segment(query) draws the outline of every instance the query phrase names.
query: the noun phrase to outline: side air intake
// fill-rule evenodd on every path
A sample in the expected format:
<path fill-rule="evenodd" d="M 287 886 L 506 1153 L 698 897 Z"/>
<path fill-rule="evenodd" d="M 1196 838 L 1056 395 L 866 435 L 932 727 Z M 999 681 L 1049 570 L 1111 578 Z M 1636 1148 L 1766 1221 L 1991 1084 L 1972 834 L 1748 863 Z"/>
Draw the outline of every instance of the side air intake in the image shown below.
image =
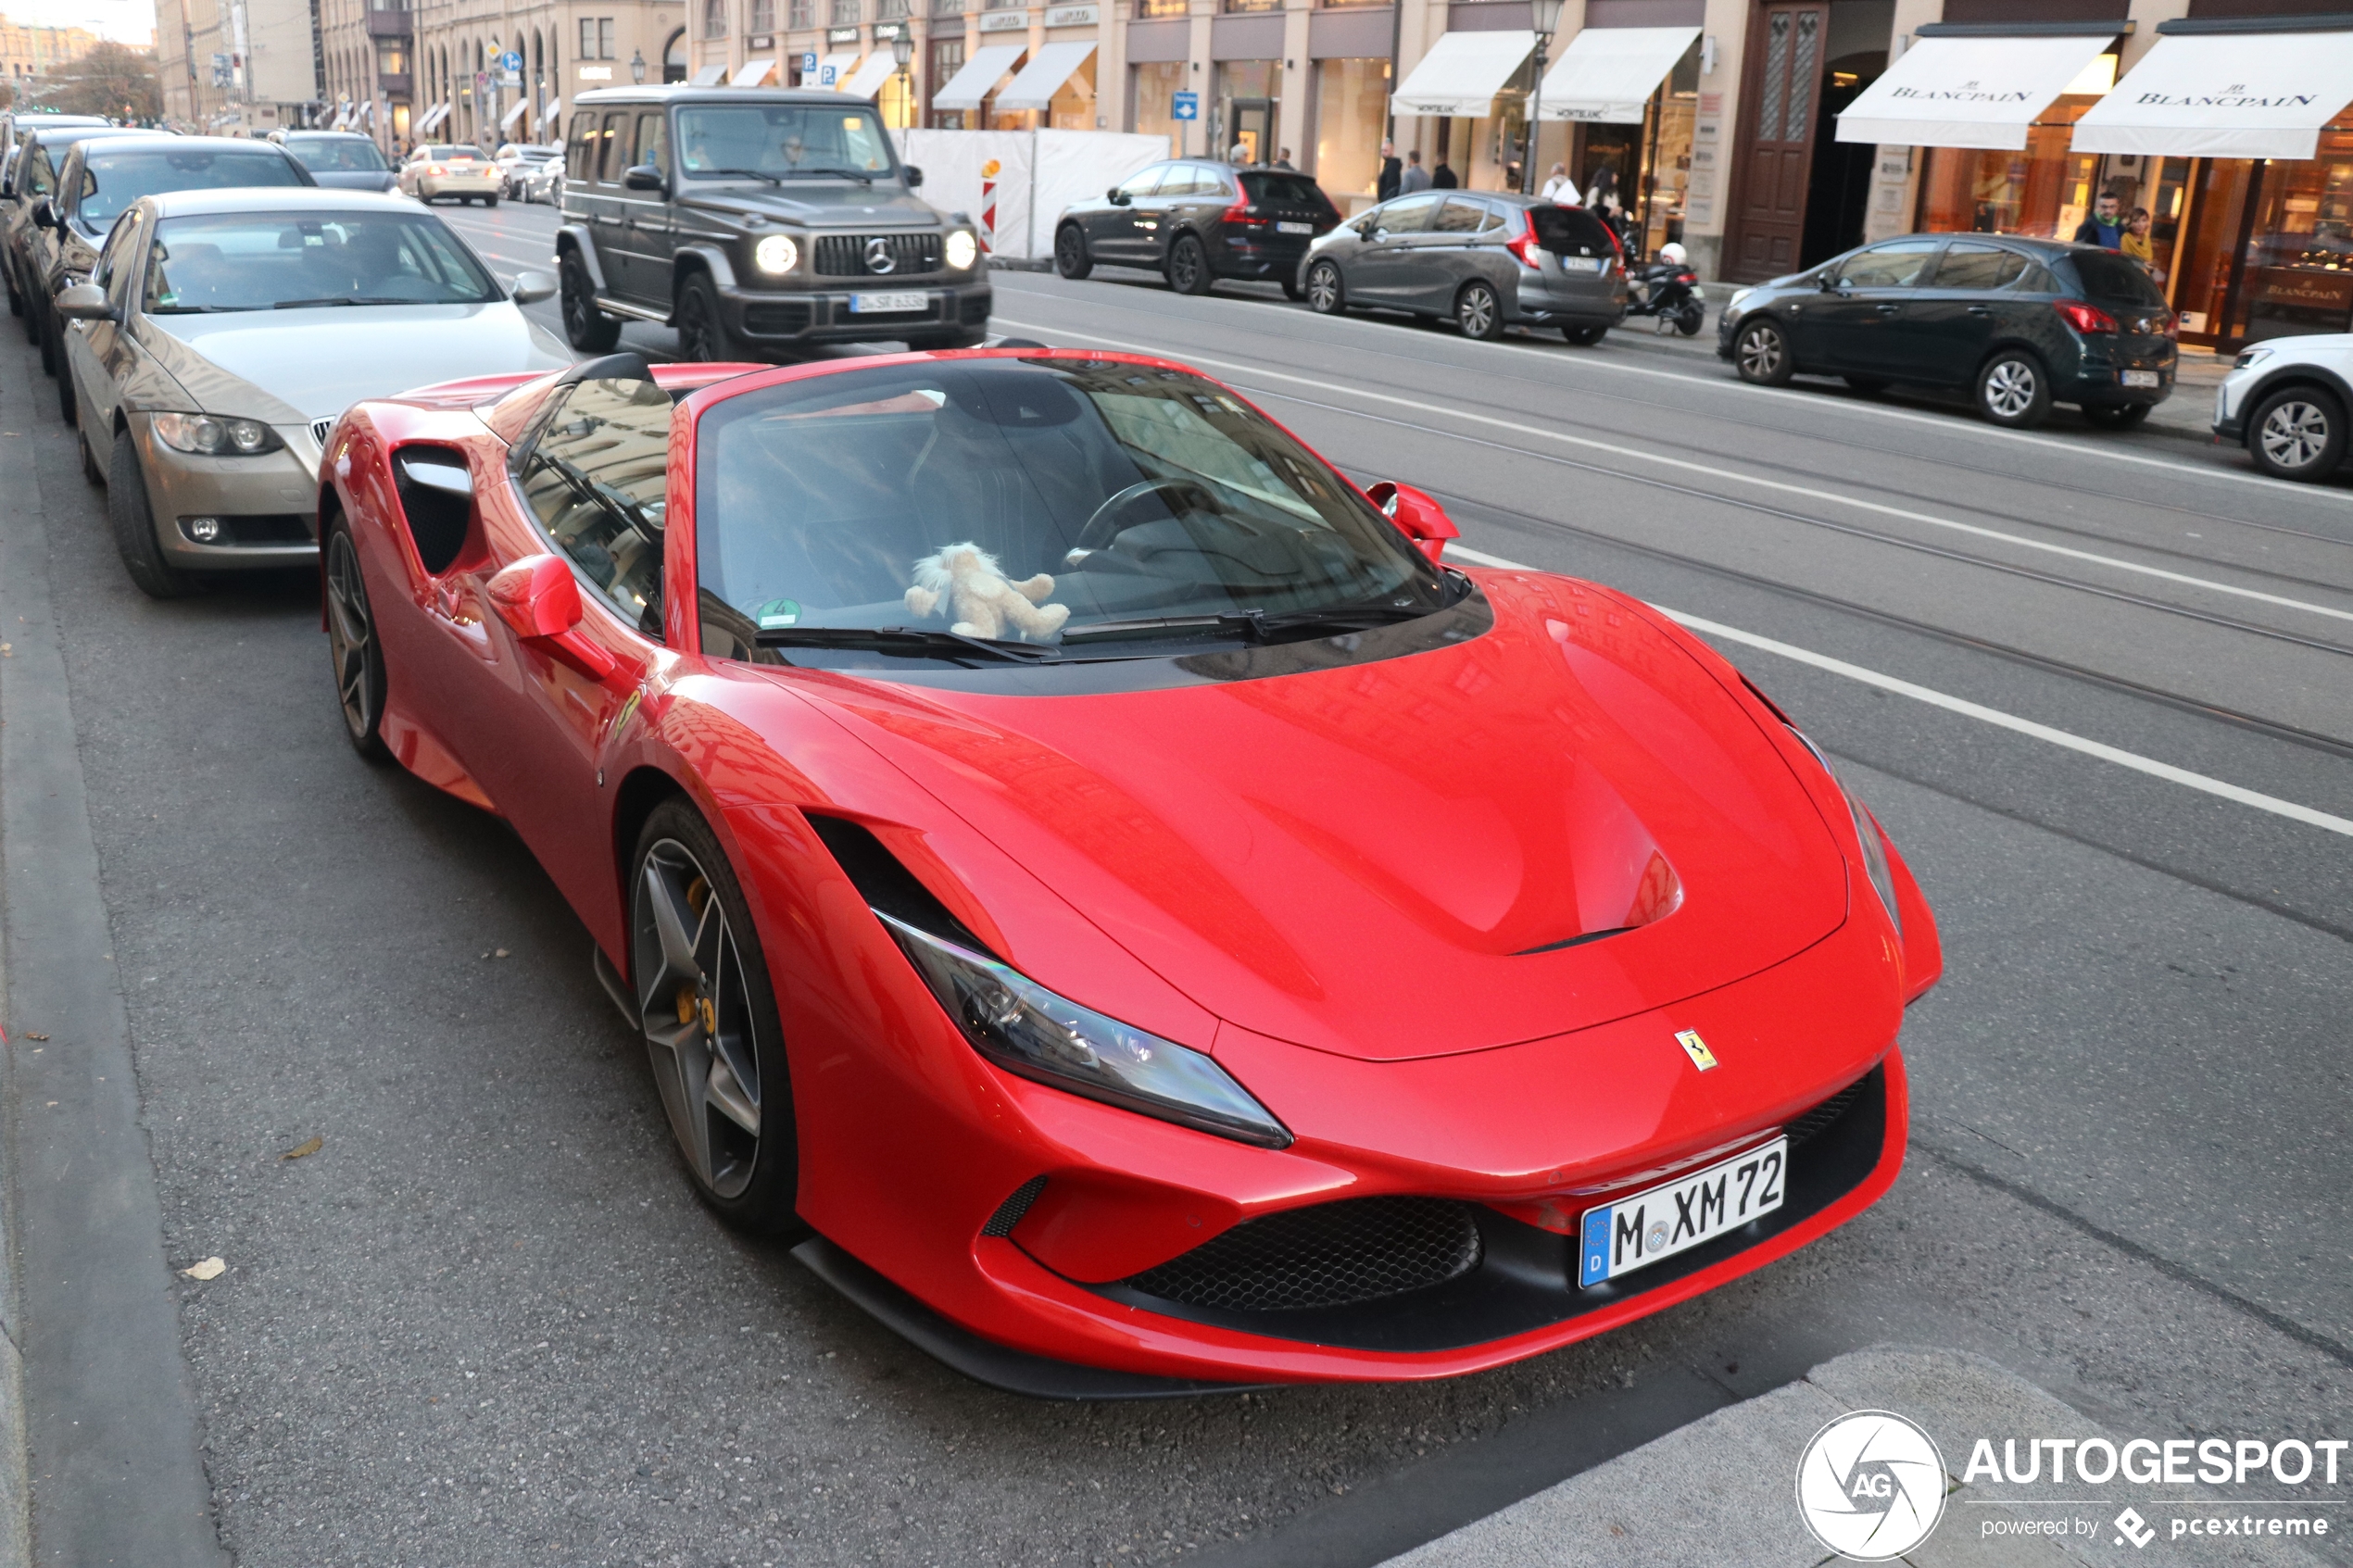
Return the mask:
<path fill-rule="evenodd" d="M 915 928 L 984 955 L 990 951 L 867 827 L 847 819 L 810 812 L 807 821 L 870 908 Z"/>

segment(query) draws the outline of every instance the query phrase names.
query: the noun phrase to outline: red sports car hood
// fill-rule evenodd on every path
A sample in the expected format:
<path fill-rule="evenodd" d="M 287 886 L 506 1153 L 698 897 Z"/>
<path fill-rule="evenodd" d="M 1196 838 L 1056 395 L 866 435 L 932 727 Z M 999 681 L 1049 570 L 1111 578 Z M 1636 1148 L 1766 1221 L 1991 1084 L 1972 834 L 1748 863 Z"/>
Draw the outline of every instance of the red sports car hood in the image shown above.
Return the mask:
<path fill-rule="evenodd" d="M 893 762 L 1205 1010 L 1255 1032 L 1365 1060 L 1400 1060 L 1489 1047 L 1557 1034 L 1663 1005 L 1755 972 L 1818 942 L 1844 918 L 1848 888 L 1841 851 L 1782 755 L 1715 679 L 1666 634 L 1608 595 L 1563 578 L 1482 573 L 1497 619 L 1491 633 L 1440 650 L 1305 673 L 1112 695 L 1015 696 L 831 680 L 814 693 Z"/>

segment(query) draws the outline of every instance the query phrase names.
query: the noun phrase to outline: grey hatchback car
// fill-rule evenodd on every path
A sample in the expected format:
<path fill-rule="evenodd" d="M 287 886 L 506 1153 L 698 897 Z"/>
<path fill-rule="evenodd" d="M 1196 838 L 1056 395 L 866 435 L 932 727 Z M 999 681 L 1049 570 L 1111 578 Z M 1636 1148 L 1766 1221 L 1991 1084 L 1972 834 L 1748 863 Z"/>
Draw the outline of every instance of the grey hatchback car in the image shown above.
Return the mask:
<path fill-rule="evenodd" d="M 1425 318 L 1451 317 L 1466 336 L 1491 341 L 1508 325 L 1559 328 L 1573 344 L 1591 345 L 1624 320 L 1629 296 L 1619 245 L 1605 224 L 1585 210 L 1512 193 L 1457 191 L 1415 193 L 1375 207 L 1316 241 L 1301 264 L 1301 285 L 1312 308 L 1327 315 L 1364 306 L 1399 309 Z"/>

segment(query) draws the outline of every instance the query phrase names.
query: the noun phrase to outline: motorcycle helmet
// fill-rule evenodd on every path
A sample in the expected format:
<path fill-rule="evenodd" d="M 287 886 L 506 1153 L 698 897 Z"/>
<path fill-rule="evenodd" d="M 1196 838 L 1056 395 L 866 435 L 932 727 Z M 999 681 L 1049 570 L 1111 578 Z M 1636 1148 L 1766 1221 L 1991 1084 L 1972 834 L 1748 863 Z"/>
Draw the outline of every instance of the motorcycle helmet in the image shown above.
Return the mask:
<path fill-rule="evenodd" d="M 1659 259 L 1674 266 L 1680 267 L 1687 265 L 1688 257 L 1685 247 L 1679 243 L 1670 243 L 1661 247 L 1657 255 Z"/>

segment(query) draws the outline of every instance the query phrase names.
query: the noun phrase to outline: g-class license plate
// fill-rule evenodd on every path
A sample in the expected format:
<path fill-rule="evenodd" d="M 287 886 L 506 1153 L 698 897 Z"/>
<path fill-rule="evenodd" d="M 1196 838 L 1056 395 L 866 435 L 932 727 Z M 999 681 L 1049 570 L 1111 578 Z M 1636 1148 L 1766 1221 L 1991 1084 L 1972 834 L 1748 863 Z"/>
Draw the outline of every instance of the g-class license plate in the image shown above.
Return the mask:
<path fill-rule="evenodd" d="M 850 307 L 853 313 L 902 313 L 926 310 L 930 305 L 926 295 L 919 291 L 900 292 L 858 293 L 851 295 Z"/>
<path fill-rule="evenodd" d="M 1700 1171 L 1587 1211 L 1581 1217 L 1577 1285 L 1586 1288 L 1653 1264 L 1781 1208 L 1786 1185 L 1788 1140 L 1777 1138 Z"/>
<path fill-rule="evenodd" d="M 1307 222 L 1290 221 L 1278 221 L 1275 226 L 1277 232 L 1294 234 L 1309 234 L 1313 232 L 1313 225 Z"/>
<path fill-rule="evenodd" d="M 2160 384 L 2159 373 L 2154 370 L 2126 370 L 2120 373 L 2120 385 L 2130 388 L 2155 388 Z"/>

